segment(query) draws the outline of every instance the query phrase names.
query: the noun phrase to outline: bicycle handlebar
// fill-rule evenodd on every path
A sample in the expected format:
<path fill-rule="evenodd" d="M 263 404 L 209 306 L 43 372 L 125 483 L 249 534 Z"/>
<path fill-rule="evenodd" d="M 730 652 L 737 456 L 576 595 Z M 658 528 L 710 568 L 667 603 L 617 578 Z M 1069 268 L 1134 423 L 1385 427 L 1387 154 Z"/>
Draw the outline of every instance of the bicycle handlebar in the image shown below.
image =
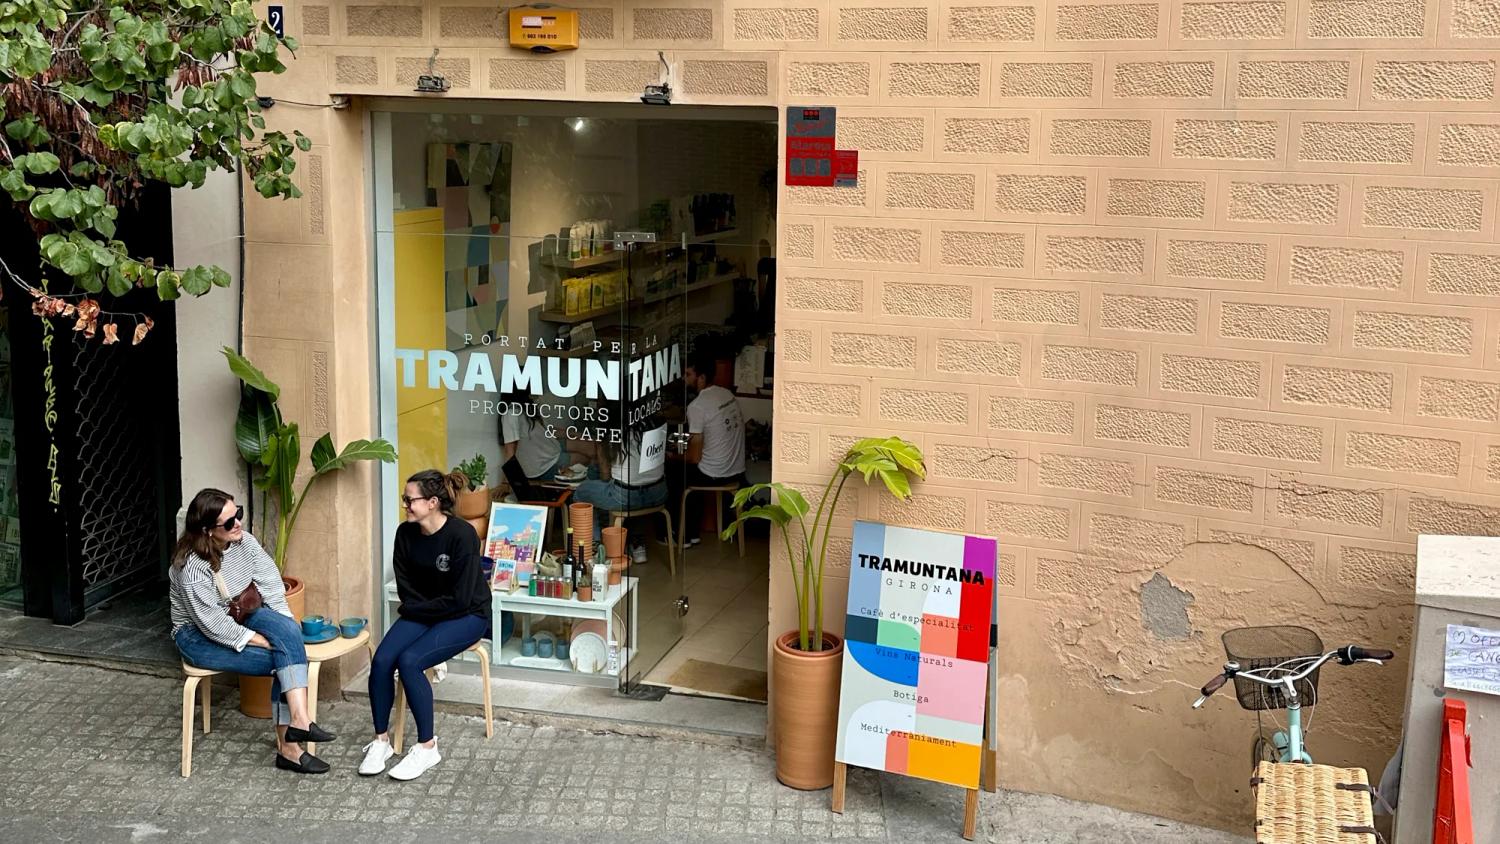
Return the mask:
<path fill-rule="evenodd" d="M 1358 661 L 1372 661 L 1383 662 L 1394 658 L 1394 652 L 1386 649 L 1369 649 L 1350 644 L 1339 652 L 1340 662 L 1346 666 Z"/>
<path fill-rule="evenodd" d="M 1249 670 L 1242 669 L 1234 663 L 1226 664 L 1224 672 L 1214 677 L 1200 689 L 1201 695 L 1194 704 L 1192 708 L 1200 708 L 1206 700 L 1226 684 L 1230 678 L 1241 677 L 1265 685 L 1294 687 L 1296 683 L 1306 678 L 1328 661 L 1337 658 L 1342 665 L 1350 665 L 1362 661 L 1381 663 L 1394 658 L 1394 652 L 1386 649 L 1372 649 L 1348 644 L 1343 648 L 1319 656 L 1285 661 L 1282 665 L 1293 662 L 1306 661 L 1306 665 L 1297 673 L 1272 679 L 1256 673 L 1276 669 L 1280 666 Z"/>

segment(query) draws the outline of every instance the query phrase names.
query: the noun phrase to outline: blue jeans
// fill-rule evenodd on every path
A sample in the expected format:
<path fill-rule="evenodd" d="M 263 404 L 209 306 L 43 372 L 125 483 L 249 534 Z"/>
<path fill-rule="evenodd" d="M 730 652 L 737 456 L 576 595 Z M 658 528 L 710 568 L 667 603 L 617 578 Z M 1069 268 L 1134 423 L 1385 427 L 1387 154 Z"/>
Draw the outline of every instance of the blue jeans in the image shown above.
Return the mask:
<path fill-rule="evenodd" d="M 641 488 L 628 488 L 611 480 L 587 480 L 580 484 L 574 493 L 573 501 L 593 504 L 595 508 L 594 540 L 598 541 L 602 537 L 601 528 L 609 523 L 611 511 L 620 511 L 638 509 L 660 505 L 667 501 L 668 489 L 665 479 Z"/>
<path fill-rule="evenodd" d="M 242 652 L 210 640 L 191 624 L 184 626 L 175 634 L 174 641 L 187 664 L 203 669 L 222 671 L 251 676 L 272 676 L 271 701 L 275 725 L 288 725 L 292 722 L 290 709 L 282 699 L 284 691 L 305 688 L 308 684 L 308 664 L 300 626 L 294 619 L 263 606 L 246 619 L 244 626 L 262 635 L 271 645 L 269 649 L 247 645 Z"/>
<path fill-rule="evenodd" d="M 434 733 L 434 710 L 432 690 L 424 671 L 466 650 L 490 632 L 488 620 L 482 615 L 468 615 L 432 624 L 426 624 L 403 618 L 397 619 L 382 639 L 373 658 L 369 678 L 369 689 L 374 727 L 377 734 L 387 733 L 395 694 L 394 675 L 397 670 L 418 729 L 418 741 L 424 743 L 432 740 Z"/>

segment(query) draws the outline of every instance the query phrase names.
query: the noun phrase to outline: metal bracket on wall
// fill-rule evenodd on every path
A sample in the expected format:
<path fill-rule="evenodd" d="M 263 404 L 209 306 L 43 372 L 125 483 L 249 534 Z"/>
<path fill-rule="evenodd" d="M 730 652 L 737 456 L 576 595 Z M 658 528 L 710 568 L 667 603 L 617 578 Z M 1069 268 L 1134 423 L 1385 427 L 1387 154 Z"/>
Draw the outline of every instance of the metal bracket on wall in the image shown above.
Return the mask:
<path fill-rule="evenodd" d="M 640 231 L 639 232 L 621 231 L 614 234 L 614 249 L 619 250 L 633 249 L 635 245 L 658 242 L 656 233 Z"/>

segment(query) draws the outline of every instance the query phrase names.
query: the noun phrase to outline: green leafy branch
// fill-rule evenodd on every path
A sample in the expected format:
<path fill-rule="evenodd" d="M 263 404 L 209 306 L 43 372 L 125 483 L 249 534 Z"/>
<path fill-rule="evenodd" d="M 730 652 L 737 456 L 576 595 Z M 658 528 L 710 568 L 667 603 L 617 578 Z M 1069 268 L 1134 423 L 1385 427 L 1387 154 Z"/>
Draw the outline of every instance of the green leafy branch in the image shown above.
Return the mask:
<path fill-rule="evenodd" d="M 302 195 L 292 180 L 296 151 L 311 149 L 309 137 L 268 130 L 257 96 L 256 74 L 285 72 L 280 50 L 296 51 L 295 39 L 278 37 L 245 0 L 6 0 L 0 3 L 0 104 L 5 109 L 0 136 L 0 186 L 39 239 L 39 268 L 33 280 L 2 264 L 0 271 L 38 299 L 32 310 L 43 316 L 78 318 L 75 329 L 93 337 L 98 320 L 123 316 L 93 305 L 84 319 L 77 311 L 101 293 L 120 298 L 137 288 L 152 288 L 163 301 L 230 285 L 229 273 L 216 266 L 168 267 L 135 257 L 116 236 L 121 212 L 130 210 L 147 181 L 175 187 L 202 187 L 210 170 L 242 171 L 262 197 L 292 199 Z M 150 320 L 136 315 L 137 341 L 150 329 Z M 105 342 L 113 342 L 117 331 L 106 326 Z"/>

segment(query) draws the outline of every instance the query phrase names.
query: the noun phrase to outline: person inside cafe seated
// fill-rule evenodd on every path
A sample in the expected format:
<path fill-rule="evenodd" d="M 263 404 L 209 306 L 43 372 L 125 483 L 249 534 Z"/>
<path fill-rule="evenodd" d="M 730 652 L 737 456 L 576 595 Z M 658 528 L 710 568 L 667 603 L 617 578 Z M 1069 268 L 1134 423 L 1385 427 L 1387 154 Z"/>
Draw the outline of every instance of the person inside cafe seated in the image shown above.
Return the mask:
<path fill-rule="evenodd" d="M 228 493 L 208 487 L 198 492 L 188 506 L 183 531 L 176 543 L 169 572 L 172 637 L 186 663 L 197 668 L 253 676 L 272 676 L 271 699 L 277 750 L 274 767 L 306 774 L 327 773 L 330 765 L 299 747 L 302 742 L 331 742 L 335 736 L 308 719 L 308 664 L 301 627 L 287 604 L 282 576 L 273 560 L 243 525 L 244 512 Z"/>
<path fill-rule="evenodd" d="M 608 524 L 612 511 L 636 510 L 659 505 L 667 500 L 668 492 L 664 469 L 666 430 L 658 416 L 649 416 L 620 432 L 622 443 L 616 444 L 606 441 L 599 444 L 599 479 L 584 480 L 572 495 L 575 502 L 594 504 L 595 509 L 594 539 L 599 541 L 602 527 Z M 644 545 L 632 544 L 631 553 L 634 563 L 646 563 Z M 647 440 L 655 444 L 655 456 L 645 455 Z"/>
<path fill-rule="evenodd" d="M 554 436 L 548 436 L 548 422 L 540 416 L 540 407 L 530 393 L 518 389 L 502 395 L 505 411 L 500 418 L 501 464 L 515 457 L 528 478 L 539 481 L 550 480 L 571 463 L 565 440 L 555 435 L 558 426 L 554 426 Z"/>
<path fill-rule="evenodd" d="M 402 498 L 407 520 L 396 531 L 392 560 L 399 601 L 398 618 L 379 643 L 370 668 L 369 689 L 375 736 L 365 747 L 365 757 L 357 771 L 366 777 L 382 773 L 394 752 L 389 739 L 389 723 L 394 701 L 397 670 L 418 730 L 418 742 L 388 773 L 396 780 L 413 780 L 442 760 L 435 743 L 433 693 L 425 671 L 469 649 L 491 631 L 491 595 L 482 570 L 479 535 L 468 523 L 452 514 L 457 493 L 467 489 L 468 479 L 461 473 L 443 474 L 430 468 L 408 478 Z"/>
<path fill-rule="evenodd" d="M 668 476 L 674 487 L 669 496 L 675 507 L 681 504 L 683 489 L 674 488 L 680 483 L 685 487 L 733 485 L 739 487 L 745 486 L 745 422 L 734 392 L 711 383 L 716 363 L 711 356 L 696 353 L 683 372 L 688 391 L 697 394 L 687 406 L 686 415 L 689 438 L 685 455 L 685 472 L 671 472 Z M 688 495 L 683 542 L 686 546 L 698 545 L 705 500 L 705 494 Z"/>

